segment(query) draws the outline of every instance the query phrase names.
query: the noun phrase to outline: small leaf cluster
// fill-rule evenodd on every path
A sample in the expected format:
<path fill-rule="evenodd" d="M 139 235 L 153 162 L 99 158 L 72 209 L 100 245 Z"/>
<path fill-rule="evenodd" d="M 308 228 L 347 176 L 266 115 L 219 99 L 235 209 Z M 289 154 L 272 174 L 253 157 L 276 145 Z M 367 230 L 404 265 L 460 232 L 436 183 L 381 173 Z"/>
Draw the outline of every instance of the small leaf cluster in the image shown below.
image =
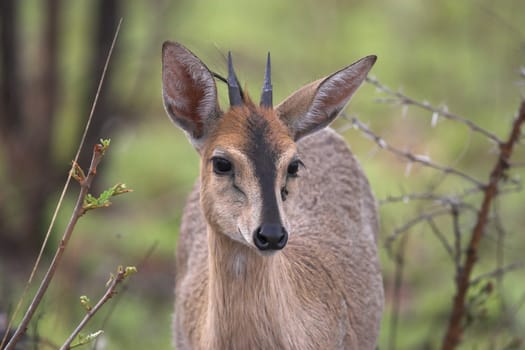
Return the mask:
<path fill-rule="evenodd" d="M 84 199 L 83 208 L 86 211 L 94 209 L 102 208 L 110 206 L 111 204 L 110 198 L 114 196 L 134 191 L 128 188 L 125 184 L 121 183 L 117 183 L 117 184 L 106 190 L 101 193 L 98 198 L 88 193 Z"/>
<path fill-rule="evenodd" d="M 117 273 L 116 277 L 113 273 L 110 273 L 110 277 L 106 283 L 106 287 L 107 287 L 113 282 L 117 279 L 119 280 L 123 280 L 133 274 L 137 272 L 137 268 L 134 266 L 126 266 L 125 268 L 121 265 L 119 265 L 117 269 Z"/>
<path fill-rule="evenodd" d="M 96 339 L 100 336 L 104 334 L 104 330 L 98 330 L 98 331 L 85 335 L 81 333 L 82 334 L 79 334 L 77 339 L 78 339 L 77 343 L 73 344 L 70 348 L 73 348 L 88 344 Z"/>
<path fill-rule="evenodd" d="M 83 307 L 84 307 L 87 312 L 88 310 L 88 312 L 92 310 L 91 301 L 87 296 L 83 295 L 80 298 L 80 302 Z"/>

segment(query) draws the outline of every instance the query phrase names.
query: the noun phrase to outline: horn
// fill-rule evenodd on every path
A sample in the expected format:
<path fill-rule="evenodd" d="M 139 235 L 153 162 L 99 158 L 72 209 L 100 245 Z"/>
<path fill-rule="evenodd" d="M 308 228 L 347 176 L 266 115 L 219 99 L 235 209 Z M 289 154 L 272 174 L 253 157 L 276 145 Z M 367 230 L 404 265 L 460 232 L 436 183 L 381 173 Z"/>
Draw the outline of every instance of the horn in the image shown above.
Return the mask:
<path fill-rule="evenodd" d="M 238 106 L 243 104 L 242 92 L 239 86 L 239 83 L 236 75 L 234 71 L 231 53 L 229 50 L 228 55 L 228 76 L 227 80 L 230 105 L 231 107 Z"/>
<path fill-rule="evenodd" d="M 270 54 L 268 51 L 267 60 L 264 82 L 262 92 L 260 104 L 261 107 L 271 108 L 273 107 L 272 98 L 272 94 L 271 73 Z"/>

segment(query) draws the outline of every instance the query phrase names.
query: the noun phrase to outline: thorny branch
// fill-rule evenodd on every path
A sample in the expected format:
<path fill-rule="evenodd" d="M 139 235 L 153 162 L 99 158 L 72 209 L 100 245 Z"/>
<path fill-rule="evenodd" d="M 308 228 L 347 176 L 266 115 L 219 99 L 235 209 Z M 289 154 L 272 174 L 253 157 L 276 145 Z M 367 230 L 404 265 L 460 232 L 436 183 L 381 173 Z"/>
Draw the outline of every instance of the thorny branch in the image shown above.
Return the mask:
<path fill-rule="evenodd" d="M 390 255 L 397 263 L 397 259 L 392 250 L 392 242 L 416 225 L 422 223 L 427 223 L 454 262 L 456 274 L 455 282 L 456 292 L 451 309 L 451 314 L 445 337 L 443 339 L 442 350 L 454 350 L 461 340 L 465 328 L 468 315 L 466 300 L 469 287 L 487 278 L 501 278 L 506 272 L 524 267 L 522 262 L 503 265 L 503 260 L 499 257 L 497 267 L 492 271 L 481 275 L 475 278 L 471 277 L 473 268 L 477 260 L 478 247 L 489 220 L 499 220 L 498 213 L 490 214 L 494 199 L 503 194 L 520 192 L 523 184 L 519 178 L 511 178 L 507 176 L 508 169 L 524 167 L 523 162 L 510 162 L 514 147 L 522 145 L 523 137 L 521 129 L 525 119 L 525 100 L 521 102 L 519 113 L 512 126 L 511 132 L 505 141 L 500 140 L 497 136 L 467 119 L 450 113 L 446 107 L 438 108 L 432 106 L 427 102 L 420 102 L 401 93 L 393 91 L 373 79 L 367 81 L 392 98 L 381 101 L 405 106 L 412 105 L 432 113 L 432 125 L 441 116 L 465 125 L 472 131 L 484 136 L 497 145 L 499 152 L 497 160 L 491 172 L 489 182 L 481 181 L 464 172 L 452 167 L 444 166 L 432 162 L 429 157 L 410 153 L 397 148 L 389 144 L 382 138 L 373 132 L 363 123 L 356 118 L 345 117 L 351 121 L 351 127 L 359 130 L 374 142 L 378 147 L 412 162 L 435 169 L 444 175 L 451 174 L 472 184 L 472 187 L 453 195 L 441 195 L 434 192 L 435 188 L 423 193 L 414 193 L 388 197 L 378 203 L 383 204 L 401 202 L 406 203 L 412 200 L 433 203 L 435 206 L 426 209 L 418 216 L 406 222 L 403 226 L 399 227 L 388 237 L 386 247 Z M 454 236 L 451 244 L 434 219 L 444 215 L 450 215 L 452 222 L 450 231 Z M 460 216 L 466 211 L 474 213 L 474 225 L 469 236 L 460 225 Z M 481 197 L 481 205 L 468 204 L 466 200 L 469 195 L 477 195 Z"/>
<path fill-rule="evenodd" d="M 427 102 L 421 102 L 405 95 L 403 93 L 394 91 L 373 78 L 368 77 L 366 81 L 376 87 L 380 91 L 394 97 L 390 99 L 381 99 L 380 102 L 400 104 L 403 105 L 412 105 L 431 112 L 434 118 L 438 115 L 451 120 L 464 124 L 472 131 L 480 133 L 498 145 L 502 143 L 502 142 L 497 136 L 485 129 L 479 126 L 470 120 L 459 116 L 449 112 L 446 107 L 438 108 L 431 105 Z"/>
<path fill-rule="evenodd" d="M 362 132 L 378 144 L 378 146 L 394 154 L 409 160 L 410 162 L 419 163 L 423 165 L 437 170 L 447 174 L 452 174 L 460 177 L 475 185 L 480 188 L 484 188 L 484 184 L 478 180 L 469 175 L 454 168 L 440 165 L 432 162 L 428 156 L 422 155 L 416 155 L 406 151 L 403 151 L 390 145 L 383 139 L 371 131 L 366 125 L 356 118 L 354 116 L 351 120 L 353 126 Z"/>
<path fill-rule="evenodd" d="M 442 350 L 450 350 L 455 348 L 460 341 L 463 333 L 464 327 L 462 323 L 465 313 L 465 300 L 471 281 L 471 276 L 473 268 L 477 260 L 477 255 L 479 244 L 486 226 L 488 217 L 492 202 L 498 193 L 498 186 L 500 181 L 505 178 L 509 165 L 509 160 L 512 154 L 514 146 L 520 137 L 523 123 L 525 123 L 525 100 L 522 100 L 518 115 L 514 121 L 512 127 L 510 134 L 506 142 L 500 144 L 500 150 L 498 159 L 490 175 L 489 183 L 486 185 L 483 200 L 478 215 L 476 223 L 472 231 L 471 237 L 466 252 L 466 256 L 462 268 L 457 271 L 456 291 L 449 323 L 442 346 Z"/>
<path fill-rule="evenodd" d="M 481 189 L 477 188 L 473 188 L 475 189 L 467 190 L 460 194 L 447 196 L 429 192 L 421 193 L 412 193 L 399 196 L 388 196 L 385 198 L 378 201 L 380 205 L 399 202 L 408 203 L 409 201 L 416 200 L 429 201 L 440 204 L 440 205 L 453 206 L 461 205 L 462 209 L 468 209 L 474 212 L 477 212 L 477 208 L 463 201 L 464 198 L 468 195 L 481 192 Z"/>

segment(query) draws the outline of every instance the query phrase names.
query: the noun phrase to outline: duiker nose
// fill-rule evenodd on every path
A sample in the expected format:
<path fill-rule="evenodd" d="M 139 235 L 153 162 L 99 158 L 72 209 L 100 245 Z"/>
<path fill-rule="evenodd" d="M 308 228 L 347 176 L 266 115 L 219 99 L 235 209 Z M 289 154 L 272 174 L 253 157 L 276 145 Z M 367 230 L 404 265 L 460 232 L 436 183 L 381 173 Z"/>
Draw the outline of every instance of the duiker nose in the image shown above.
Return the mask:
<path fill-rule="evenodd" d="M 279 250 L 285 247 L 288 240 L 288 234 L 285 228 L 279 224 L 264 224 L 254 231 L 254 242 L 257 247 L 261 250 Z"/>

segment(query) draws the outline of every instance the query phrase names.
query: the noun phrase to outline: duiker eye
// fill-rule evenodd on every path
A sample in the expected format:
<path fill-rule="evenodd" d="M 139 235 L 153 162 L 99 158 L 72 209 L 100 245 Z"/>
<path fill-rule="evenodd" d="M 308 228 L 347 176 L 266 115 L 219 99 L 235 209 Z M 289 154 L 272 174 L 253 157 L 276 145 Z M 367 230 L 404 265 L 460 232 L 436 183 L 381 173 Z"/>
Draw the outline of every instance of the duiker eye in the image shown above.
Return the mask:
<path fill-rule="evenodd" d="M 304 164 L 299 160 L 298 159 L 293 161 L 288 165 L 287 172 L 288 176 L 293 177 L 297 177 L 298 175 L 299 167 Z"/>
<path fill-rule="evenodd" d="M 228 160 L 224 158 L 218 157 L 213 157 L 212 159 L 214 172 L 219 175 L 224 175 L 231 174 L 233 170 L 233 166 L 231 162 Z"/>

